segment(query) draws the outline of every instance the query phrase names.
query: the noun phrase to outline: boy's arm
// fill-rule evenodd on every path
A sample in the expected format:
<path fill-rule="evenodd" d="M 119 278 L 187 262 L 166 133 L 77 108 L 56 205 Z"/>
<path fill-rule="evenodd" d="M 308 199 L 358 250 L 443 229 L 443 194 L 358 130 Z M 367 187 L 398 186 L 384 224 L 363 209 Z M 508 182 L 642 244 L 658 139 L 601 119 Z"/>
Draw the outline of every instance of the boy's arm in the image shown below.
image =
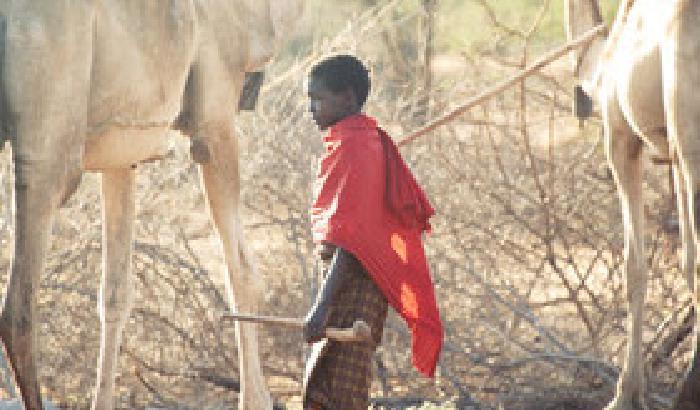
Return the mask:
<path fill-rule="evenodd" d="M 325 279 L 317 295 L 316 300 L 306 316 L 304 330 L 304 337 L 307 343 L 313 343 L 323 338 L 328 318 L 329 311 L 331 303 L 336 297 L 347 281 L 348 277 L 353 274 L 358 262 L 352 254 L 339 247 L 335 251 L 328 274 Z"/>

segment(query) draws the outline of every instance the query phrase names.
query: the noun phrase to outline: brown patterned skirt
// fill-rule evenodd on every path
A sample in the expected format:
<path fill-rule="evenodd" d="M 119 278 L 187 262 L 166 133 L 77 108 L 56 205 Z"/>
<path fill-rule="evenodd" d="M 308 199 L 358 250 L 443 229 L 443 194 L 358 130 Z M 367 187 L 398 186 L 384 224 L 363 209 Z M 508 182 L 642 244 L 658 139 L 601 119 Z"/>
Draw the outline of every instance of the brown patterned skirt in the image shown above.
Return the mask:
<path fill-rule="evenodd" d="M 331 306 L 328 327 L 351 327 L 356 320 L 364 320 L 372 330 L 373 342 L 340 342 L 323 340 L 314 344 L 306 365 L 303 396 L 305 409 L 312 403 L 326 410 L 367 410 L 369 403 L 369 391 L 372 379 L 372 359 L 375 351 L 380 343 L 388 308 L 387 300 L 359 262 L 353 270 L 356 274 L 350 277 Z M 329 261 L 324 263 L 324 273 L 329 267 Z"/>

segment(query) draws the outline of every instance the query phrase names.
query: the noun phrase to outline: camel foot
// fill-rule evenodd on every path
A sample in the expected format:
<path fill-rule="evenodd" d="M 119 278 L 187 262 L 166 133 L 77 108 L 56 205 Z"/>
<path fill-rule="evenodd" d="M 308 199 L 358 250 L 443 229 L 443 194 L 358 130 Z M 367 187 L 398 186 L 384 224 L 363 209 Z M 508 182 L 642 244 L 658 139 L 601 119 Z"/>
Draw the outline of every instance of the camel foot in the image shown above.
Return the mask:
<path fill-rule="evenodd" d="M 23 410 L 24 408 L 22 401 L 18 399 L 14 399 L 10 400 L 3 400 L 1 410 Z M 44 400 L 43 405 L 45 410 L 61 410 L 49 400 Z"/>
<path fill-rule="evenodd" d="M 243 398 L 239 403 L 239 410 L 252 410 L 256 409 L 265 410 L 273 410 L 273 402 L 271 396 L 268 394 L 261 394 L 253 399 L 250 397 Z"/>
<path fill-rule="evenodd" d="M 612 402 L 607 405 L 603 410 L 647 410 L 649 409 L 643 399 L 624 399 L 618 396 L 614 398 Z"/>
<path fill-rule="evenodd" d="M 32 342 L 29 327 L 26 321 L 18 320 L 10 320 L 3 314 L 0 318 L 0 340 L 4 345 L 6 356 L 9 360 L 9 363 L 14 375 L 16 384 L 19 388 L 26 410 L 43 410 L 43 407 L 34 358 L 32 350 Z"/>
<path fill-rule="evenodd" d="M 268 390 L 263 386 L 266 386 L 264 380 L 256 384 L 247 383 L 248 388 L 243 387 L 243 388 L 239 397 L 239 410 L 273 410 L 273 400 Z"/>

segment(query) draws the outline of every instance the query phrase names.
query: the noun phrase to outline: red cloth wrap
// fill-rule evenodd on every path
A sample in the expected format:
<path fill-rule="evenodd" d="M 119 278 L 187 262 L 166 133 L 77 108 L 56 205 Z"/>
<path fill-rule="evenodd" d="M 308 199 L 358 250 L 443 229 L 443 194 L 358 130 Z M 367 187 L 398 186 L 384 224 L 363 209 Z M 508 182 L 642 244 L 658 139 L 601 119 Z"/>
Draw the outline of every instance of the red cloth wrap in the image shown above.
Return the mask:
<path fill-rule="evenodd" d="M 435 212 L 400 155 L 397 147 L 386 133 L 379 129 L 375 120 L 362 114 L 348 117 L 335 124 L 324 138 L 326 153 L 322 159 L 314 190 L 314 202 L 311 209 L 313 241 L 330 243 L 349 251 L 360 261 L 386 297 L 390 305 L 404 318 L 412 332 L 413 365 L 421 372 L 429 377 L 433 376 L 442 345 L 443 330 L 434 295 L 434 290 L 421 239 L 422 232 L 431 229 L 428 220 Z"/>

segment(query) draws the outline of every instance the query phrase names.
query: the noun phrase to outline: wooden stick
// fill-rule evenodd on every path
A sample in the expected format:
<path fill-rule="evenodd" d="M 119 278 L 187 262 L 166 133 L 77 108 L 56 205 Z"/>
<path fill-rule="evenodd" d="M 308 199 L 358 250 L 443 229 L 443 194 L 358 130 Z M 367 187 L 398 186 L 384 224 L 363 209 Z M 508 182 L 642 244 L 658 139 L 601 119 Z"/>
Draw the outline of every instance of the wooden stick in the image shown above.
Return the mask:
<path fill-rule="evenodd" d="M 363 321 L 359 320 L 354 322 L 352 328 L 326 328 L 325 333 L 325 337 L 332 340 L 346 342 L 358 342 L 371 340 L 371 328 Z M 240 313 L 226 313 L 221 316 L 221 319 L 267 324 L 287 326 L 298 328 L 303 328 L 305 320 L 296 318 L 279 317 L 256 315 Z"/>
<path fill-rule="evenodd" d="M 241 313 L 226 313 L 222 315 L 221 319 L 226 319 L 236 321 L 240 321 L 257 323 L 281 325 L 302 328 L 304 325 L 304 320 L 296 318 L 280 317 L 257 315 Z"/>
<path fill-rule="evenodd" d="M 405 145 L 447 123 L 451 121 L 471 108 L 482 103 L 498 94 L 535 72 L 574 49 L 593 40 L 593 38 L 601 34 L 606 30 L 606 26 L 602 24 L 591 29 L 576 39 L 569 42 L 549 52 L 533 63 L 508 79 L 485 91 L 420 129 L 400 140 L 396 145 L 401 146 Z"/>

